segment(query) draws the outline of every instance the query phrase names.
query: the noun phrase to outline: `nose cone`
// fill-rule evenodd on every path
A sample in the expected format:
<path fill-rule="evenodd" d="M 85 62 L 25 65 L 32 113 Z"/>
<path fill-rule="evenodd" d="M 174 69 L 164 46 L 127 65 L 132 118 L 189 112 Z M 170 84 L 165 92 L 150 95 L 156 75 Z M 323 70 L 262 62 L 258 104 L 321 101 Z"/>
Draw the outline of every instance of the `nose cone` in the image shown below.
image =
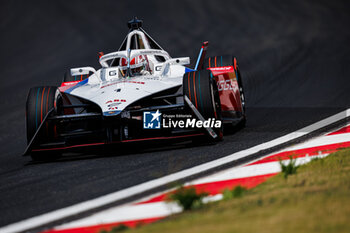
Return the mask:
<path fill-rule="evenodd" d="M 141 77 L 136 77 L 124 79 L 121 79 L 105 82 L 101 85 L 97 84 L 89 84 L 87 83 L 76 88 L 70 94 L 86 99 L 95 103 L 100 106 L 104 115 L 107 116 L 116 116 L 128 106 L 136 101 L 147 97 L 160 91 L 162 91 L 182 84 L 182 79 L 162 79 L 156 76 L 143 76 Z"/>
<path fill-rule="evenodd" d="M 94 97 L 92 100 L 100 105 L 102 109 L 104 115 L 109 116 L 113 115 L 117 115 L 130 104 L 150 94 L 150 93 L 144 91 L 142 87 L 145 83 L 141 81 L 131 80 L 119 81 L 121 82 L 110 83 L 101 86 L 100 91 L 100 95 Z"/>

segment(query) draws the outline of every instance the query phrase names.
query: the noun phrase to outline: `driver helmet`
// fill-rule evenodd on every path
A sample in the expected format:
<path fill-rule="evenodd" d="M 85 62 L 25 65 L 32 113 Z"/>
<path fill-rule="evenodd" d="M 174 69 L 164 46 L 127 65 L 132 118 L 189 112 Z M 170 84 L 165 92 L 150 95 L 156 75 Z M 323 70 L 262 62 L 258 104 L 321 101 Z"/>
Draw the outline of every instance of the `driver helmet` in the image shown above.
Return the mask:
<path fill-rule="evenodd" d="M 143 55 L 138 55 L 131 60 L 130 65 L 130 70 L 132 75 L 144 75 L 149 74 L 149 72 L 147 68 L 148 66 L 147 60 L 145 56 Z M 120 61 L 120 65 L 123 71 L 127 69 L 127 60 L 124 58 L 123 57 Z"/>

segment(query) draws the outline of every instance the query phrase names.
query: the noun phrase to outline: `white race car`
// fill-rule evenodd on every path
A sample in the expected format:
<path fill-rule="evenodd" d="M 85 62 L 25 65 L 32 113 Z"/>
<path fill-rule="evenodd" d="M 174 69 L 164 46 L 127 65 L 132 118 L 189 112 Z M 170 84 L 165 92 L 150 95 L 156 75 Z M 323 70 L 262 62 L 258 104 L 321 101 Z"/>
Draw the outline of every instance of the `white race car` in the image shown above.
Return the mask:
<path fill-rule="evenodd" d="M 205 58 L 208 42 L 203 43 L 194 69 L 187 67 L 190 63 L 189 57 L 173 58 L 156 43 L 142 28 L 142 21 L 135 18 L 128 22 L 129 31 L 118 51 L 104 55 L 100 54 L 99 61 L 102 67 L 97 70 L 91 67 L 72 68 L 65 74 L 64 79 L 60 87 L 50 86 L 34 87 L 30 89 L 27 99 L 26 108 L 26 124 L 28 145 L 24 154 L 32 156 L 33 160 L 49 160 L 56 159 L 65 151 L 85 147 L 141 141 L 199 137 L 214 141 L 222 139 L 223 135 L 223 126 L 244 125 L 245 121 L 244 94 L 236 58 L 229 56 L 218 56 Z"/>

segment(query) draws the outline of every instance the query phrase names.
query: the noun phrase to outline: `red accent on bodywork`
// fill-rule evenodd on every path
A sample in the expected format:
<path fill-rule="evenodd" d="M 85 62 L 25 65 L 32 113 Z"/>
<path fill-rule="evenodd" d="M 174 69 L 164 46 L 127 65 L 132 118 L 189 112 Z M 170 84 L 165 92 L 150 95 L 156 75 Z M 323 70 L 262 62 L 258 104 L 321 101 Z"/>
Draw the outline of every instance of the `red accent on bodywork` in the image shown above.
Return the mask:
<path fill-rule="evenodd" d="M 70 86 L 75 85 L 80 82 L 80 80 L 78 81 L 64 82 L 62 82 L 61 87 L 66 86 L 72 87 Z"/>
<path fill-rule="evenodd" d="M 221 67 L 217 67 L 209 68 L 207 69 L 211 70 L 213 75 L 216 76 L 220 74 L 223 74 L 229 72 L 234 72 L 234 70 L 233 66 L 223 66 Z"/>
<path fill-rule="evenodd" d="M 70 99 L 69 101 L 69 97 L 66 96 L 65 93 L 62 93 L 63 104 L 66 105 L 72 105 Z M 75 112 L 73 108 L 65 108 L 64 110 L 64 114 L 68 115 L 69 114 L 75 114 Z"/>
<path fill-rule="evenodd" d="M 95 143 L 85 144 L 75 145 L 63 147 L 50 148 L 40 149 L 34 149 L 31 151 L 45 151 L 58 150 L 62 150 L 74 148 L 84 147 L 91 146 L 103 145 L 107 143 L 102 142 L 100 143 Z"/>
<path fill-rule="evenodd" d="M 235 71 L 234 70 L 233 66 L 224 66 L 222 67 L 208 68 L 212 73 L 217 83 L 218 90 L 220 95 L 221 107 L 223 111 L 242 111 L 242 107 L 241 102 L 239 89 Z"/>
<path fill-rule="evenodd" d="M 71 82 L 62 82 L 60 87 L 58 89 L 61 91 L 59 92 L 64 92 L 70 88 L 74 86 L 81 81 L 73 81 Z"/>

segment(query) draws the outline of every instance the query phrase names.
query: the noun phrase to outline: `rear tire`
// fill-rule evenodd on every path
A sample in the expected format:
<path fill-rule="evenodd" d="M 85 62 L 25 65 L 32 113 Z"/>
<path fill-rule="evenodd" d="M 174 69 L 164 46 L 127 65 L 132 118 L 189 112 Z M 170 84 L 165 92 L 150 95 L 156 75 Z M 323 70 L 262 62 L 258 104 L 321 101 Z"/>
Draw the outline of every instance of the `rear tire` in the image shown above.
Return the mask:
<path fill-rule="evenodd" d="M 236 71 L 236 75 L 239 87 L 241 102 L 242 104 L 243 114 L 245 117 L 245 97 L 243 85 L 241 76 L 240 71 L 238 66 L 237 65 Z"/>
<path fill-rule="evenodd" d="M 41 87 L 35 87 L 31 88 L 29 92 L 27 97 L 26 108 L 26 121 L 27 141 L 28 145 L 32 139 L 37 131 L 42 122 L 45 118 L 49 111 L 54 108 L 55 102 L 55 95 L 58 87 L 52 86 L 43 86 Z M 55 126 L 48 122 L 42 126 L 41 130 L 37 136 L 37 142 L 41 143 L 46 142 L 55 137 Z M 44 153 L 32 152 L 31 155 L 33 160 L 43 160 Z M 57 155 L 53 156 L 47 156 L 46 160 L 56 159 Z"/>
<path fill-rule="evenodd" d="M 220 56 L 216 56 L 210 57 L 205 59 L 203 65 L 203 69 L 218 67 L 227 66 L 234 66 L 234 57 L 231 55 L 222 55 Z"/>
<path fill-rule="evenodd" d="M 183 79 L 183 92 L 190 100 L 206 120 L 210 118 L 214 118 L 216 120 L 222 120 L 221 113 L 221 107 L 220 98 L 217 86 L 215 81 L 212 77 L 210 71 L 206 70 L 200 70 L 198 71 L 191 72 L 184 74 Z M 223 126 L 222 123 L 220 128 L 212 128 L 218 136 L 217 140 L 223 140 Z"/>
<path fill-rule="evenodd" d="M 243 84 L 237 60 L 234 56 L 230 55 L 223 55 L 219 56 L 215 56 L 207 58 L 205 60 L 203 64 L 203 69 L 218 67 L 227 66 L 233 66 L 236 73 L 237 80 L 239 88 L 242 107 L 242 119 L 239 123 L 234 125 L 231 125 L 228 127 L 233 129 L 233 130 L 242 128 L 244 127 L 246 123 L 245 108 L 245 96 L 244 91 Z M 228 130 L 231 131 L 231 129 Z"/>

